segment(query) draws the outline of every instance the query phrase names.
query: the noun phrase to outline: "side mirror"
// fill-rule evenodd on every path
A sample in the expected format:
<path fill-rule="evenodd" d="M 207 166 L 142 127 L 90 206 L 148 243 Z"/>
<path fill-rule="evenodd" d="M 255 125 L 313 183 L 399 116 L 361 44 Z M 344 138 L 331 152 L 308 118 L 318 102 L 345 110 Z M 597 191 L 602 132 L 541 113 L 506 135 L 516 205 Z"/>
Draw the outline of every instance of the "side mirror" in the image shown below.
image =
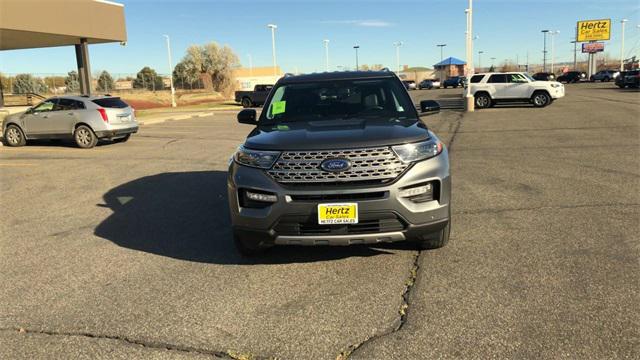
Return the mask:
<path fill-rule="evenodd" d="M 34 109 L 33 107 L 29 107 L 25 112 L 25 114 L 29 114 L 33 113 L 33 109 Z"/>
<path fill-rule="evenodd" d="M 420 103 L 420 108 L 422 113 L 436 113 L 440 111 L 440 106 L 438 102 L 433 100 L 422 100 Z"/>
<path fill-rule="evenodd" d="M 257 114 L 255 109 L 244 109 L 238 113 L 237 118 L 238 122 L 242 124 L 257 125 L 257 121 L 256 120 Z"/>

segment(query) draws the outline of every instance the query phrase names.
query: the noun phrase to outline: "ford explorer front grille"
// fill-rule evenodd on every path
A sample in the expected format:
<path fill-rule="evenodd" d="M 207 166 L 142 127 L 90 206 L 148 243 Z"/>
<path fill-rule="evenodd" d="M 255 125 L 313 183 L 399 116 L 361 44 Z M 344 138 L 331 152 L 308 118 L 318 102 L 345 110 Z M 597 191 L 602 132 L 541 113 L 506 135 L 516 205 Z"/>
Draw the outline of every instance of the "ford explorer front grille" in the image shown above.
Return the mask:
<path fill-rule="evenodd" d="M 374 148 L 368 148 L 337 150 L 305 151 L 293 151 L 283 152 L 272 168 L 268 172 L 270 176 L 280 183 L 335 183 L 373 181 L 384 182 L 391 181 L 399 176 L 409 165 L 400 161 L 390 147 L 378 147 Z M 327 159 L 345 159 L 350 161 L 351 167 L 345 171 L 331 172 L 321 169 L 320 164 Z"/>

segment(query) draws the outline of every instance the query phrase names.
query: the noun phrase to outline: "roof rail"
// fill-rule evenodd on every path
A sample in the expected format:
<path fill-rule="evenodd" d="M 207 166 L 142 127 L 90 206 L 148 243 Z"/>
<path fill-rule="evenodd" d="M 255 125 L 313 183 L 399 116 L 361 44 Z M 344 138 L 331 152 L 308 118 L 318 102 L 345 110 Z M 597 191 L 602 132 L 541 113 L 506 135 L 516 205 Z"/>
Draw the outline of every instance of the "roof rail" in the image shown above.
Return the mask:
<path fill-rule="evenodd" d="M 380 71 L 387 72 L 391 72 L 389 68 L 387 67 L 383 67 L 385 68 L 380 69 Z"/>

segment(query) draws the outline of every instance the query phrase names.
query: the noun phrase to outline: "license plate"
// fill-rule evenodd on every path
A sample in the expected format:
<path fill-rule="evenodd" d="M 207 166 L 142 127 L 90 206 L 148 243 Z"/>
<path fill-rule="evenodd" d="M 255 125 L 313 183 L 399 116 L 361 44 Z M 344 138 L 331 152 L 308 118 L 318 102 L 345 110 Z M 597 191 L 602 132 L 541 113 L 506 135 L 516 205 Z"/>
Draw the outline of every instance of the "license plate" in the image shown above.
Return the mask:
<path fill-rule="evenodd" d="M 358 208 L 357 203 L 334 203 L 332 204 L 318 204 L 318 223 L 322 225 L 323 224 L 358 224 Z"/>

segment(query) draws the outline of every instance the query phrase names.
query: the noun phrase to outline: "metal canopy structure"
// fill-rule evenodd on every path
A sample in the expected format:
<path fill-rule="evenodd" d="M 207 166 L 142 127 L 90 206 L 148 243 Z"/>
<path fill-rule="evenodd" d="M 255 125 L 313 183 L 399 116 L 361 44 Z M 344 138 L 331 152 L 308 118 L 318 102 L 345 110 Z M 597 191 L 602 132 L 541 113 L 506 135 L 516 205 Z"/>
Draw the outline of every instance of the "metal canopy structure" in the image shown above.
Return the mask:
<path fill-rule="evenodd" d="M 75 46 L 76 57 L 81 93 L 89 95 L 91 91 L 91 76 L 88 47 L 89 44 L 117 42 L 124 43 L 127 39 L 124 9 L 122 4 L 101 0 L 50 0 L 46 1 L 26 0 L 0 0 L 0 50 L 10 50 L 49 47 L 68 46 Z"/>

